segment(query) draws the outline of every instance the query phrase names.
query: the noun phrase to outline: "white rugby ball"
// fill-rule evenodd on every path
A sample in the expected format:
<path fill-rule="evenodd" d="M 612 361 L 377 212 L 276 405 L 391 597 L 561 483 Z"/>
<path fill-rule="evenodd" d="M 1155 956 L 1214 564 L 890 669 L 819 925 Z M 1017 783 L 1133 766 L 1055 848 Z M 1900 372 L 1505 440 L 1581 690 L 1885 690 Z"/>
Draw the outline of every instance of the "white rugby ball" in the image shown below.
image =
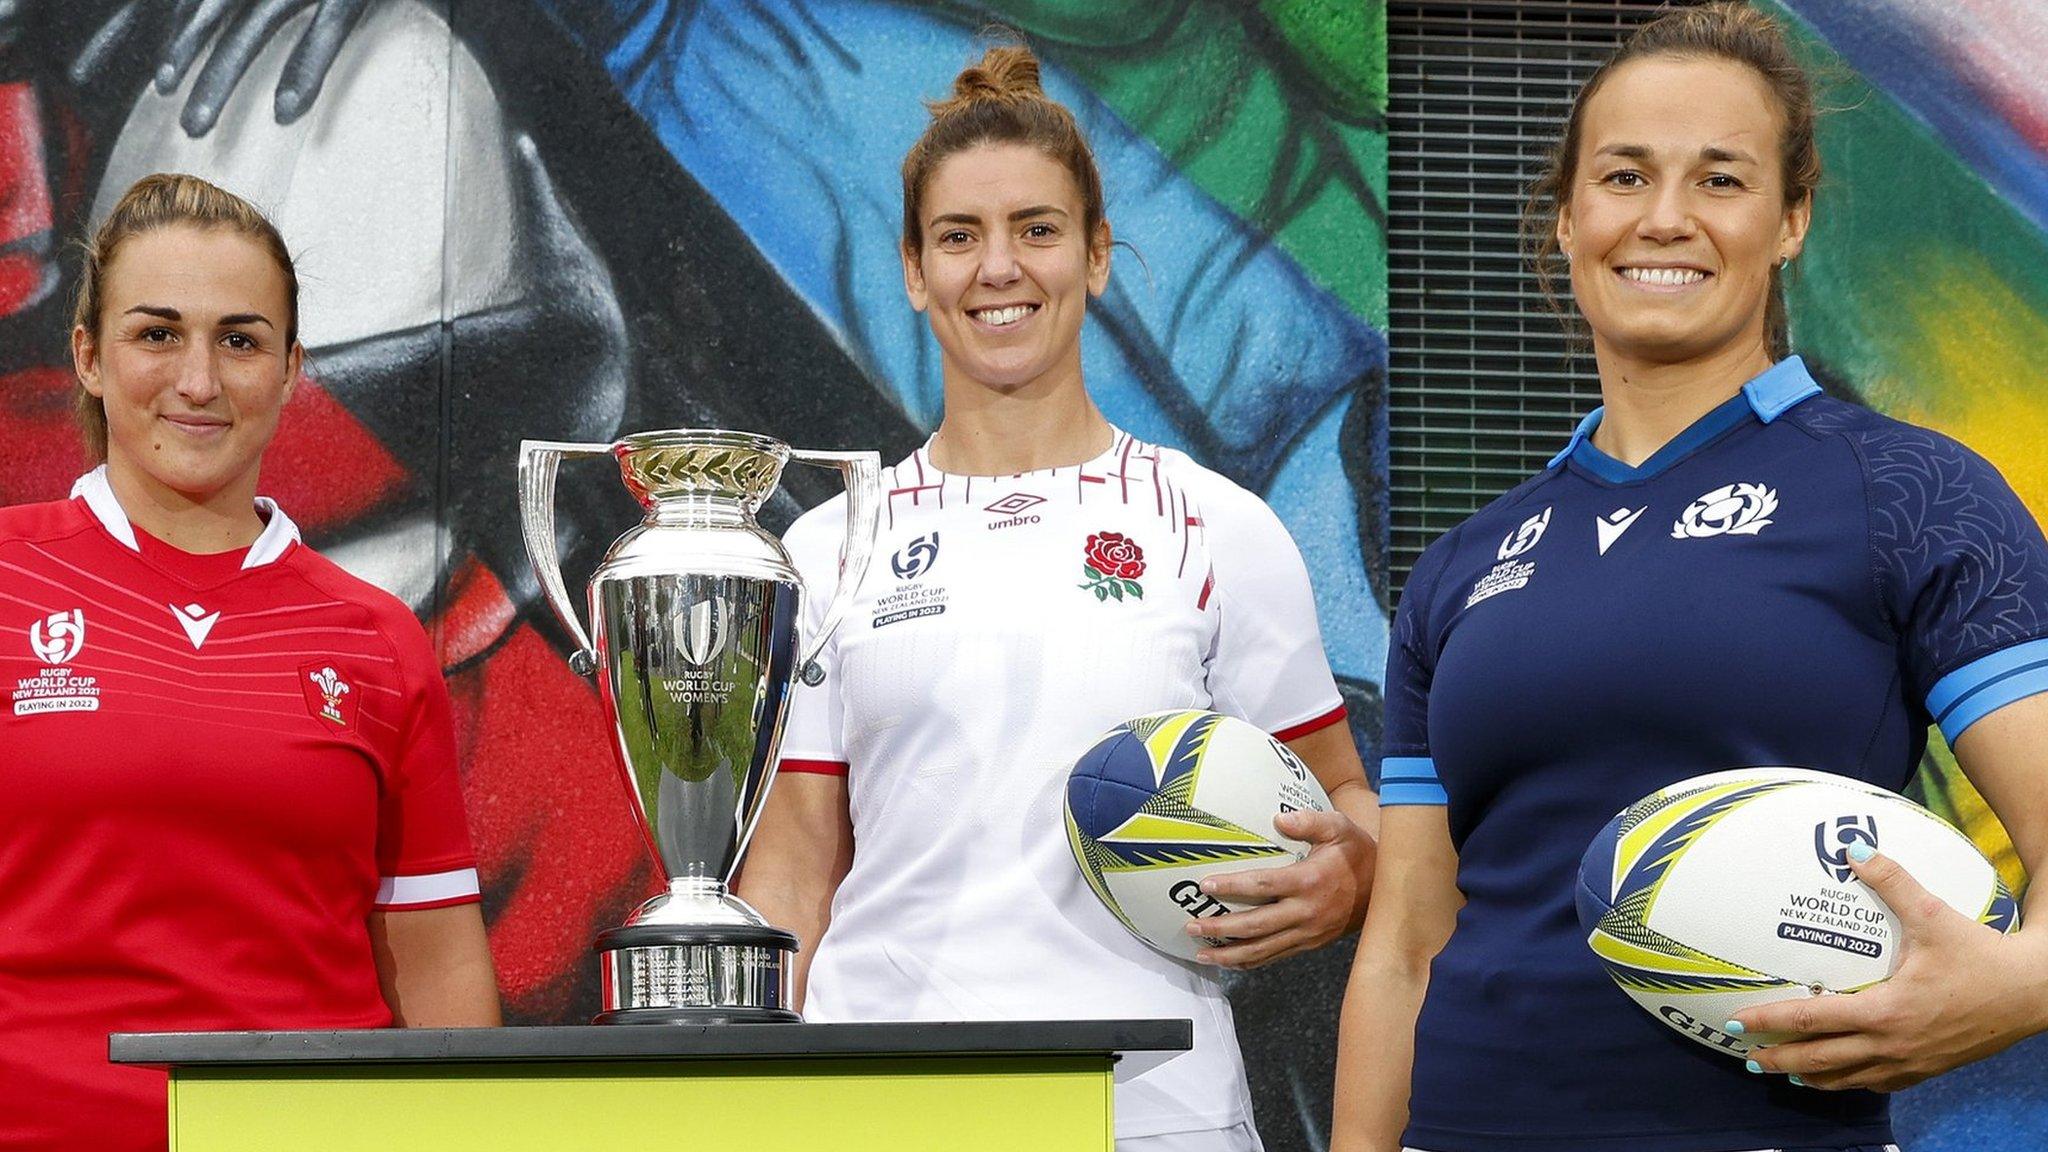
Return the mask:
<path fill-rule="evenodd" d="M 1070 847 L 1086 881 L 1112 914 L 1144 942 L 1172 957 L 1192 961 L 1198 948 L 1224 942 L 1185 933 L 1190 918 L 1213 917 L 1255 905 L 1204 896 L 1198 884 L 1208 874 L 1281 866 L 1305 858 L 1311 845 L 1278 834 L 1274 819 L 1289 810 L 1330 811 L 1330 801 L 1317 780 L 1285 744 L 1246 721 L 1198 709 L 1155 713 L 1129 720 L 1104 735 L 1073 765 L 1066 790 L 1065 813 Z"/>
<path fill-rule="evenodd" d="M 1929 811 L 1898 794 L 1851 778 L 1794 768 L 1749 768 L 1694 777 L 1653 793 L 1623 810 L 1595 837 L 1582 860 L 1576 895 L 1578 915 L 1589 945 L 1620 988 L 1660 1021 L 1698 1043 L 1743 1059 L 1756 1047 L 1794 1038 L 1788 1034 L 1727 1034 L 1721 1024 L 1746 1007 L 1805 996 L 1852 993 L 1886 980 L 1898 967 L 1901 934 L 1891 910 L 1849 871 L 1847 850 L 1860 841 L 1891 857 L 1932 893 L 1973 919 L 2008 933 L 2018 927 L 2018 905 L 1992 865 L 1964 835 Z"/>

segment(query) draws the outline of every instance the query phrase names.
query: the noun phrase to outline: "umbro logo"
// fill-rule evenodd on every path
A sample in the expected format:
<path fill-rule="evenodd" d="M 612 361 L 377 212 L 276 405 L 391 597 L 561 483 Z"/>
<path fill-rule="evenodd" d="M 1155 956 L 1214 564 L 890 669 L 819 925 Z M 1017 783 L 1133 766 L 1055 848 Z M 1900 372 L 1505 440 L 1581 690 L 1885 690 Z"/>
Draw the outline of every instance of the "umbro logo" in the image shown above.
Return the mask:
<path fill-rule="evenodd" d="M 166 604 L 196 650 L 201 648 L 222 614 L 217 610 L 209 614 L 198 603 L 191 603 L 182 607 L 172 604 Z"/>
<path fill-rule="evenodd" d="M 1009 494 L 986 506 L 983 510 L 992 514 L 1012 516 L 1019 514 L 1037 505 L 1045 502 L 1046 498 L 1033 494 L 1019 492 Z"/>
<path fill-rule="evenodd" d="M 1046 498 L 1031 493 L 1016 492 L 1005 496 L 984 507 L 984 511 L 1005 518 L 990 522 L 985 526 L 991 530 L 1038 523 L 1041 518 L 1035 514 L 1026 514 L 1029 509 L 1046 502 Z"/>
<path fill-rule="evenodd" d="M 1636 521 L 1648 508 L 1644 507 L 1632 510 L 1623 507 L 1596 519 L 1596 527 L 1599 554 L 1604 555 L 1610 548 Z"/>

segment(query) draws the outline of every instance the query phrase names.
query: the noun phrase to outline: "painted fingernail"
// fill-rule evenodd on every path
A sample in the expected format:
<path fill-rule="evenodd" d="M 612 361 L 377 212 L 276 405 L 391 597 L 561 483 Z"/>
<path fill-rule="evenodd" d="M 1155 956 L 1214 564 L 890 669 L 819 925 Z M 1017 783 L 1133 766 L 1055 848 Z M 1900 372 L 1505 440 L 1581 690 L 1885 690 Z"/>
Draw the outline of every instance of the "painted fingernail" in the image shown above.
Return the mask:
<path fill-rule="evenodd" d="M 1738 1020 L 1730 1019 L 1723 1024 L 1723 1031 L 1732 1035 L 1742 1035 L 1746 1033 L 1746 1027 Z"/>
<path fill-rule="evenodd" d="M 1875 849 L 1865 842 L 1858 841 L 1848 847 L 1847 854 L 1850 859 L 1858 863 L 1868 862 L 1875 853 Z"/>
<path fill-rule="evenodd" d="M 1748 1072 L 1760 1074 L 1764 1071 L 1762 1066 L 1756 1061 L 1752 1059 L 1744 1062 Z"/>
<path fill-rule="evenodd" d="M 1796 1074 L 1788 1075 L 1789 1082 L 1796 1086 L 1807 1087 L 1806 1083 Z"/>

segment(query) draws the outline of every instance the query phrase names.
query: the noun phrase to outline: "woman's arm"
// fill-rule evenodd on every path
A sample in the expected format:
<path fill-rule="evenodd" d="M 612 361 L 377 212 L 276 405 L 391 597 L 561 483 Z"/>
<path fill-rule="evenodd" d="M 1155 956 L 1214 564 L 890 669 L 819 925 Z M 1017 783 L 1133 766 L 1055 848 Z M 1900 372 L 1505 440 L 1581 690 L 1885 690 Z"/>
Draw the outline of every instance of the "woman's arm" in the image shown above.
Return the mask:
<path fill-rule="evenodd" d="M 472 903 L 448 907 L 416 910 L 371 911 L 368 924 L 373 956 L 382 993 L 399 1027 L 459 1027 L 498 1026 L 501 1022 L 499 998 L 480 904 Z"/>
<path fill-rule="evenodd" d="M 852 865 L 853 835 L 849 811 L 847 782 L 844 776 L 804 772 L 778 773 L 746 855 L 737 884 L 737 893 L 772 925 L 795 933 L 800 943 L 789 974 L 792 1009 L 802 1010 L 810 961 L 829 923 L 832 896 Z"/>
<path fill-rule="evenodd" d="M 1373 879 L 1379 816 L 1378 798 L 1368 783 L 1348 726 L 1337 722 L 1287 742 L 1325 789 L 1335 810 L 1329 813 L 1286 813 L 1274 822 L 1280 832 L 1313 845 L 1307 858 L 1280 868 L 1219 874 L 1204 879 L 1203 892 L 1226 899 L 1268 901 L 1257 908 L 1189 922 L 1189 934 L 1236 941 L 1224 947 L 1199 950 L 1197 960 L 1231 968 L 1251 968 L 1316 948 L 1362 924 Z"/>
<path fill-rule="evenodd" d="M 2008 936 L 1973 921 L 1927 892 L 1895 862 L 1879 854 L 1851 866 L 1899 919 L 1904 939 L 1899 968 L 1885 984 L 1850 995 L 1795 1000 L 1744 1011 L 1736 1019 L 1746 1031 L 1793 1031 L 1813 1038 L 1759 1050 L 1754 1058 L 1763 1071 L 1795 1074 L 1809 1088 L 1897 1090 L 1999 1051 L 2048 1028 L 2048 882 L 2048 794 L 2041 785 L 2048 770 L 2048 693 L 2009 703 L 1965 729 L 1954 746 L 1958 763 L 2004 825 L 2030 878 L 2019 929 Z"/>
<path fill-rule="evenodd" d="M 1456 855 L 1449 836 L 1446 809 L 1438 804 L 1388 807 L 1382 813 L 1378 863 L 1370 907 L 1344 997 L 1339 1032 L 1330 1152 L 1397 1152 L 1406 1123 L 1414 1052 L 1415 1025 L 1428 984 L 1430 964 L 1449 938 L 1464 899 L 1456 886 Z"/>

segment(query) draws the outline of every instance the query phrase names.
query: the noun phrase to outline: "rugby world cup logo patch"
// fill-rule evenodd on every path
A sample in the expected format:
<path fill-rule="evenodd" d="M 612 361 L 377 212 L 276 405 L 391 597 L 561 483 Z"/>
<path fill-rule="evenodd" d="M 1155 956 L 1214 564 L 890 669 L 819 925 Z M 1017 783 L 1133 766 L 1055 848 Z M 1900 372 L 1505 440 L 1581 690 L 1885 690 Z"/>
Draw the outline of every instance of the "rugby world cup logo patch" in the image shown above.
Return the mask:
<path fill-rule="evenodd" d="M 914 580 L 928 571 L 935 564 L 939 551 L 939 535 L 936 531 L 926 536 L 917 538 L 891 556 L 891 569 L 900 580 Z"/>
<path fill-rule="evenodd" d="M 18 679 L 12 693 L 12 709 L 15 716 L 98 711 L 101 691 L 94 675 L 79 672 L 68 666 L 82 651 L 85 641 L 85 622 L 82 609 L 56 612 L 32 624 L 27 631 L 32 653 L 45 665 L 39 673 Z"/>
<path fill-rule="evenodd" d="M 1779 506 L 1776 491 L 1761 483 L 1733 483 L 1708 492 L 1693 502 L 1674 523 L 1671 535 L 1673 539 L 1701 538 L 1725 535 L 1755 535 L 1774 521 L 1770 519 Z"/>
<path fill-rule="evenodd" d="M 1546 507 L 1542 512 L 1527 519 L 1504 539 L 1497 553 L 1497 560 L 1504 562 L 1528 552 L 1539 543 L 1551 520 L 1552 508 Z"/>
<path fill-rule="evenodd" d="M 1849 848 L 1857 844 L 1865 844 L 1874 851 L 1878 849 L 1878 833 L 1874 815 L 1838 817 L 1831 822 L 1824 821 L 1814 827 L 1814 842 L 1815 854 L 1823 869 L 1836 881 L 1845 883 L 1854 878 L 1848 855 Z"/>
<path fill-rule="evenodd" d="M 38 659 L 47 665 L 62 665 L 70 663 L 81 652 L 85 638 L 85 624 L 82 609 L 75 608 L 67 611 L 56 612 L 34 623 L 30 629 L 30 641 L 32 650 Z"/>
<path fill-rule="evenodd" d="M 1520 559 L 1536 547 L 1543 537 L 1552 518 L 1553 508 L 1547 505 L 1541 512 L 1530 516 L 1503 539 L 1496 553 L 1498 563 L 1475 583 L 1465 603 L 1468 608 L 1502 593 L 1526 587 L 1535 571 L 1536 561 Z"/>

